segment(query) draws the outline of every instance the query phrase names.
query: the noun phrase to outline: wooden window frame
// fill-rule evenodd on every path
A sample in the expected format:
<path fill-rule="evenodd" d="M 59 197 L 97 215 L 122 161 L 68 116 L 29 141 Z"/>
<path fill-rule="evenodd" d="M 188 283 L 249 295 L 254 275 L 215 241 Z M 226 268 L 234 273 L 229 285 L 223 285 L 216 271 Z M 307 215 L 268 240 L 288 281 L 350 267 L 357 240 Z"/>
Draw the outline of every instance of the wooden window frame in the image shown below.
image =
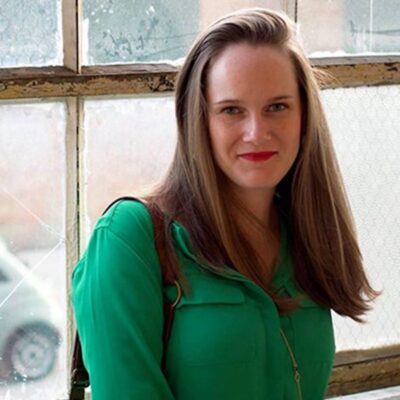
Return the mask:
<path fill-rule="evenodd" d="M 42 98 L 49 97 L 70 97 L 115 95 L 161 93 L 174 91 L 178 67 L 167 64 L 122 64 L 118 65 L 90 66 L 81 67 L 79 73 L 68 67 L 46 67 L 12 68 L 0 69 L 0 99 Z M 321 89 L 400 84 L 400 55 L 386 56 L 356 56 L 341 58 L 310 58 L 312 65 L 327 72 L 332 76 L 332 80 L 324 84 Z"/>
<path fill-rule="evenodd" d="M 82 0 L 62 0 L 62 23 L 64 66 L 53 67 L 7 68 L 0 69 L 0 100 L 51 98 L 66 98 L 67 116 L 66 149 L 67 153 L 66 235 L 67 293 L 70 293 L 70 278 L 73 267 L 79 258 L 84 245 L 85 227 L 80 218 L 86 211 L 84 196 L 80 195 L 84 160 L 83 155 L 84 133 L 82 129 L 83 123 L 83 99 L 88 96 L 119 95 L 140 95 L 152 93 L 168 94 L 174 91 L 178 67 L 167 64 L 135 64 L 92 66 L 82 66 L 82 39 Z M 335 366 L 329 384 L 328 396 L 349 394 L 396 385 L 400 385 L 400 343 L 399 345 L 359 351 L 343 351 L 336 354 Z M 400 84 L 400 55 L 386 55 L 382 56 L 352 56 L 341 58 L 311 58 L 311 63 L 317 68 L 327 71 L 334 78 L 323 85 L 322 89 Z M 67 331 L 68 357 L 70 357 L 75 328 L 70 303 L 67 310 L 68 324 Z M 284 0 L 286 11 L 293 19 L 297 19 L 297 0 Z"/>

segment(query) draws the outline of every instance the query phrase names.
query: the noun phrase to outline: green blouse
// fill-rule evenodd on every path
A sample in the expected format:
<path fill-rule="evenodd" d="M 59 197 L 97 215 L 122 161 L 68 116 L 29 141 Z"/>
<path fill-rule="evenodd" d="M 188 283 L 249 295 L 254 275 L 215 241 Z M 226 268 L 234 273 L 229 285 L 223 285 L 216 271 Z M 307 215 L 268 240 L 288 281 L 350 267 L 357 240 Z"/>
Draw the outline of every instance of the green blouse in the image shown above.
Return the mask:
<path fill-rule="evenodd" d="M 189 282 L 192 291 L 178 303 L 166 355 L 166 375 L 161 372 L 163 315 L 163 291 L 171 300 L 175 298 L 175 287 L 162 288 L 159 261 L 154 245 L 154 234 L 150 216 L 142 203 L 123 200 L 115 204 L 98 220 L 87 247 L 74 270 L 72 280 L 72 299 L 78 331 L 82 342 L 84 361 L 90 375 L 92 400 L 287 400 L 299 400 L 290 354 L 280 333 L 281 328 L 298 363 L 303 400 L 322 400 L 324 396 L 333 364 L 335 348 L 330 310 L 305 297 L 298 309 L 285 316 L 280 316 L 271 298 L 255 283 L 235 270 L 227 268 L 226 272 L 217 273 L 199 262 L 191 248 L 188 232 L 178 222 L 172 226 L 180 265 Z M 289 251 L 290 244 L 283 223 L 282 227 L 279 263 L 272 285 L 282 295 L 295 296 L 301 293 L 293 278 L 292 264 Z"/>

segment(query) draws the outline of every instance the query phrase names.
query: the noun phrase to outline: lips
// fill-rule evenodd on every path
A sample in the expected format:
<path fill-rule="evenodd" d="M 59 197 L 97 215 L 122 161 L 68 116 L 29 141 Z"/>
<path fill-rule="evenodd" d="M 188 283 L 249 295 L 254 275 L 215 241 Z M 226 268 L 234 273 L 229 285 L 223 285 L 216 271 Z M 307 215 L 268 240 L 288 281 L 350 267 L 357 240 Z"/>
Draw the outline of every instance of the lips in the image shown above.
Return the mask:
<path fill-rule="evenodd" d="M 278 153 L 274 151 L 267 151 L 263 152 L 255 152 L 245 153 L 239 154 L 239 157 L 246 160 L 256 162 L 266 161 L 267 160 L 274 156 L 274 155 Z"/>

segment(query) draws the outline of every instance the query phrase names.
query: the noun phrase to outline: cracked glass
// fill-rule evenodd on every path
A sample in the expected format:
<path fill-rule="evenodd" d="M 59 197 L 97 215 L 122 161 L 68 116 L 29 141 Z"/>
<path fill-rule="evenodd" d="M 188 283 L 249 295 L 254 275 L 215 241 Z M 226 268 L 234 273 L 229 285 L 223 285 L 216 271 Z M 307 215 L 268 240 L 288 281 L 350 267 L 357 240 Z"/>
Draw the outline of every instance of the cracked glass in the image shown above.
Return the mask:
<path fill-rule="evenodd" d="M 44 66 L 57 65 L 62 65 L 61 0 L 37 0 L 33 1 L 27 0 L 0 0 L 0 67 Z"/>
<path fill-rule="evenodd" d="M 66 394 L 66 316 L 65 227 L 65 130 L 66 111 L 64 102 L 1 102 L 0 107 L 0 394 L 0 399 L 27 400 L 52 400 Z"/>

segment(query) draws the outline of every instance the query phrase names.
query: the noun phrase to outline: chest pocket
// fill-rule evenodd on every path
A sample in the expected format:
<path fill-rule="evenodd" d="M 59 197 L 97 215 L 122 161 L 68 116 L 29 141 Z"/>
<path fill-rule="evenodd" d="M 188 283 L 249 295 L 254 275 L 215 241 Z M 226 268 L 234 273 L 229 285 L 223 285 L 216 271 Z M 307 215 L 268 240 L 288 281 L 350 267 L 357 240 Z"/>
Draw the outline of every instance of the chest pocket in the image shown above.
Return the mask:
<path fill-rule="evenodd" d="M 240 364 L 251 362 L 255 357 L 257 342 L 261 342 L 263 333 L 261 317 L 257 309 L 248 305 L 242 289 L 234 282 L 222 279 L 216 279 L 200 275 L 189 277 L 192 290 L 187 296 L 183 296 L 176 308 L 169 345 L 168 356 L 173 358 L 176 362 L 188 365 Z"/>
<path fill-rule="evenodd" d="M 317 303 L 305 294 L 299 306 L 290 316 L 292 323 L 296 351 L 299 362 L 303 363 L 316 364 L 322 362 L 332 364 L 335 354 L 335 344 L 332 320 L 330 309 Z M 295 297 L 299 295 L 300 291 L 293 285 L 287 285 L 285 289 L 289 296 Z"/>

